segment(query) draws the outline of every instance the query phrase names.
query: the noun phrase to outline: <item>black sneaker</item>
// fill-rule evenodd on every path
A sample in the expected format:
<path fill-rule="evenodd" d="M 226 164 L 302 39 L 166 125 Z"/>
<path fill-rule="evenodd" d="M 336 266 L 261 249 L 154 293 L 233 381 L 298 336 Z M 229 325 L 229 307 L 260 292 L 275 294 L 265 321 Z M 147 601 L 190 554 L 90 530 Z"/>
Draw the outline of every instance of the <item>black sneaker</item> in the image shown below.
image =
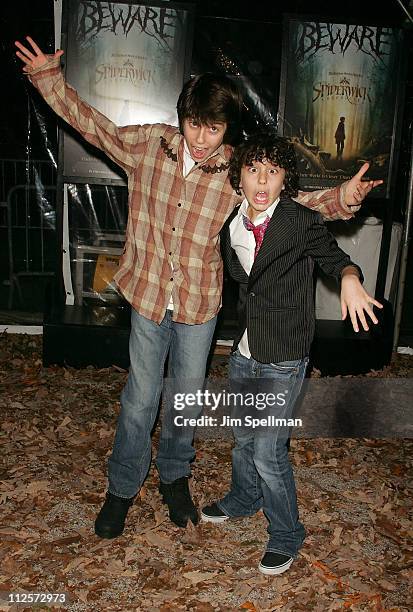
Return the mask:
<path fill-rule="evenodd" d="M 199 521 L 199 516 L 190 494 L 188 483 L 188 477 L 182 477 L 168 484 L 160 482 L 159 490 L 163 497 L 163 502 L 168 505 L 170 518 L 173 523 L 180 527 L 185 528 L 189 519 L 195 526 Z"/>
<path fill-rule="evenodd" d="M 102 538 L 109 539 L 115 538 L 121 535 L 124 529 L 126 517 L 129 509 L 133 502 L 134 498 L 122 498 L 114 495 L 108 492 L 106 495 L 106 499 L 95 521 L 95 534 Z"/>
<path fill-rule="evenodd" d="M 266 575 L 278 575 L 284 572 L 289 569 L 294 559 L 290 556 L 285 554 L 273 552 L 266 552 L 263 557 L 258 567 L 260 572 Z"/>
<path fill-rule="evenodd" d="M 203 521 L 215 523 L 221 523 L 225 521 L 229 518 L 217 505 L 216 502 L 212 504 L 204 507 L 201 511 L 201 517 Z"/>

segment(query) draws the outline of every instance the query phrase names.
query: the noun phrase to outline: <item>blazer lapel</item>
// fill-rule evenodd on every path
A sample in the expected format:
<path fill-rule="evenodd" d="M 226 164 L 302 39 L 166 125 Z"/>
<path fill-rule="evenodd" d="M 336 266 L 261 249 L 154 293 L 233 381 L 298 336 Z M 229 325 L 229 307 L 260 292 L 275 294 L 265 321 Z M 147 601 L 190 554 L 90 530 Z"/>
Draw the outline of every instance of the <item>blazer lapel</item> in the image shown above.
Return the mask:
<path fill-rule="evenodd" d="M 222 248 L 222 253 L 225 264 L 229 269 L 231 274 L 235 280 L 241 283 L 248 283 L 249 277 L 242 266 L 231 245 L 229 226 L 232 221 L 237 215 L 240 207 L 238 205 L 231 214 L 225 223 L 221 234 Z"/>
<path fill-rule="evenodd" d="M 276 257 L 286 242 L 292 239 L 296 232 L 295 227 L 285 209 L 283 202 L 281 200 L 275 209 L 267 228 L 264 237 L 262 244 L 252 267 L 250 274 L 250 285 L 259 274 L 263 264 L 269 255 Z"/>

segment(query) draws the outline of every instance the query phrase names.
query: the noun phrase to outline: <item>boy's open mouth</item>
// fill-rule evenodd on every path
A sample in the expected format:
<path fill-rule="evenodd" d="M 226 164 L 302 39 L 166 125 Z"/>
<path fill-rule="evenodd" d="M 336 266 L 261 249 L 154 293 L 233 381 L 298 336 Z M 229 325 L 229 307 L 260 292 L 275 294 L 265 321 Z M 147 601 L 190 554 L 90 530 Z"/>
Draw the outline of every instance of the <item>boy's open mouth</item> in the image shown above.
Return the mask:
<path fill-rule="evenodd" d="M 268 199 L 268 193 L 263 191 L 258 191 L 260 192 L 257 192 L 254 199 L 256 203 L 260 204 L 264 204 L 267 203 Z"/>
<path fill-rule="evenodd" d="M 206 156 L 206 149 L 204 148 L 200 148 L 192 146 L 192 154 L 194 158 L 201 159 Z"/>

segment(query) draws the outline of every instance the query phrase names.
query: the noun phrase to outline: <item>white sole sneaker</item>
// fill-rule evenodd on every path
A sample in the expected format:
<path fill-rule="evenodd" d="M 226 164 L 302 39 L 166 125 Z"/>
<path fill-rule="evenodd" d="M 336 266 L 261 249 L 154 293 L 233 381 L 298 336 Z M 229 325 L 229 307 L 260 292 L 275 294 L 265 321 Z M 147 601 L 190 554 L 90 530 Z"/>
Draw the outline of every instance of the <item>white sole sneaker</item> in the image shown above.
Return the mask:
<path fill-rule="evenodd" d="M 229 517 L 227 516 L 212 516 L 205 514 L 204 514 L 201 509 L 200 516 L 201 514 L 201 520 L 205 522 L 218 523 L 222 523 L 229 519 Z"/>
<path fill-rule="evenodd" d="M 275 566 L 264 566 L 261 561 L 259 565 L 258 568 L 260 572 L 266 575 L 279 575 L 288 570 L 292 564 L 294 559 L 291 557 L 286 562 L 281 565 Z"/>

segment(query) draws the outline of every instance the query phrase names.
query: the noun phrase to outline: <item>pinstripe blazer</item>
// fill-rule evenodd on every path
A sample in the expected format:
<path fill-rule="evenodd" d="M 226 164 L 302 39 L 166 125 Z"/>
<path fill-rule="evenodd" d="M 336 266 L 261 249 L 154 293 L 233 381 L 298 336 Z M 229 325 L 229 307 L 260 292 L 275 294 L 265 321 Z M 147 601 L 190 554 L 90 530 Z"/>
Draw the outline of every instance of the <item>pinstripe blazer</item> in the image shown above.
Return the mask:
<path fill-rule="evenodd" d="M 247 327 L 249 346 L 252 357 L 262 363 L 278 362 L 298 359 L 308 355 L 313 337 L 315 324 L 313 270 L 315 261 L 325 273 L 340 280 L 342 269 L 349 265 L 357 267 L 362 281 L 362 272 L 338 246 L 336 241 L 324 224 L 320 214 L 309 210 L 292 200 L 284 197 L 277 205 L 266 231 L 262 245 L 248 276 L 231 246 L 229 227 L 240 208 L 235 208 L 221 230 L 221 246 L 224 262 L 232 278 L 239 283 L 239 294 L 238 307 L 239 323 L 233 347 L 234 351 Z"/>

